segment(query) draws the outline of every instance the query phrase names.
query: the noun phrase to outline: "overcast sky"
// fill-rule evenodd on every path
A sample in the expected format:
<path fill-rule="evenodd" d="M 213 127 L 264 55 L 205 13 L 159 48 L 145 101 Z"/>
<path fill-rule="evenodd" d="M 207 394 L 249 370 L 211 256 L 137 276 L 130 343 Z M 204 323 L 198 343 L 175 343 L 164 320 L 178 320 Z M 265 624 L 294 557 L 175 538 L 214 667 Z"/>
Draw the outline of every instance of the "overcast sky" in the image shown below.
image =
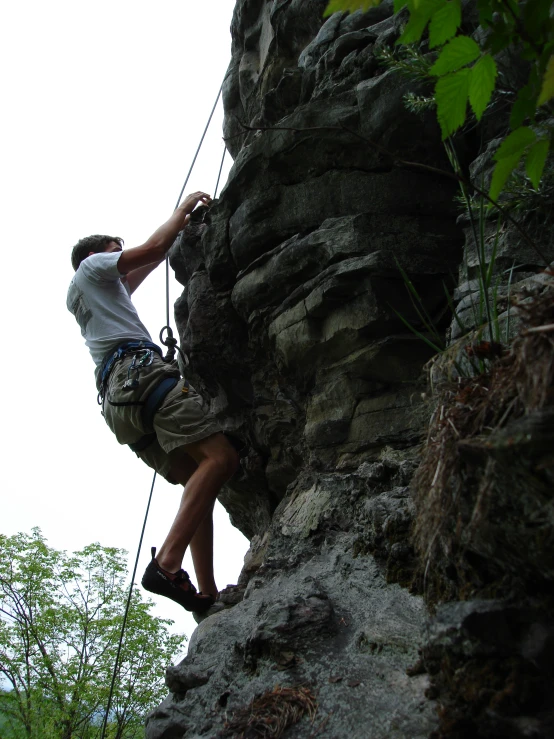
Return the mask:
<path fill-rule="evenodd" d="M 70 249 L 79 238 L 95 232 L 123 236 L 127 247 L 141 244 L 171 213 L 230 59 L 230 23 L 235 0 L 132 0 L 97 0 L 93 3 L 31 0 L 19 3 L 4 3 L 0 11 L 1 115 L 2 289 L 0 293 L 3 342 L 2 381 L 3 442 L 1 532 L 9 535 L 38 525 L 52 546 L 72 551 L 94 541 L 127 549 L 132 566 L 153 475 L 127 447 L 120 447 L 105 424 L 97 404 L 92 362 L 75 321 L 64 305 L 71 276 Z M 230 524 L 221 506 L 216 517 L 216 579 L 220 588 L 237 580 L 248 543 Z M 137 580 L 148 563 L 150 545 L 160 546 L 176 511 L 181 489 L 157 479 Z M 223 150 L 221 103 L 186 191 L 205 190 L 212 195 Z M 164 275 L 162 266 L 133 296 L 140 315 L 154 338 L 165 323 Z M 191 635 L 195 622 L 177 605 L 159 600 L 155 614 L 176 620 L 176 629 Z M 174 281 L 171 291 L 172 303 L 183 289 Z M 228 157 L 222 183 L 231 163 Z M 193 570 L 188 558 L 184 569 Z"/>

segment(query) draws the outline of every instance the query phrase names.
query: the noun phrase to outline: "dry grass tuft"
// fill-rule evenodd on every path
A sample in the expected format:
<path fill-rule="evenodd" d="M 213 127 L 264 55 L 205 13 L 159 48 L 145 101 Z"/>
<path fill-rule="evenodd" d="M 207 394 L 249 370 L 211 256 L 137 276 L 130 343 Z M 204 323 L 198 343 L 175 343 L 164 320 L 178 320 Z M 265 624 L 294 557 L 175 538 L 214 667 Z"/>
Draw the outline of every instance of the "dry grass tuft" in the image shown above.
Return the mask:
<path fill-rule="evenodd" d="M 313 722 L 317 709 L 317 701 L 312 692 L 306 687 L 299 687 L 291 688 L 276 686 L 272 691 L 268 691 L 255 699 L 246 707 L 234 713 L 233 718 L 225 724 L 225 734 L 234 735 L 243 739 L 254 739 L 258 737 L 277 739 L 282 736 L 286 729 L 299 721 L 306 714 Z"/>
<path fill-rule="evenodd" d="M 495 482 L 504 473 L 499 462 L 501 454 L 509 460 L 509 445 L 513 445 L 512 455 L 521 454 L 526 439 L 531 439 L 531 434 L 518 440 L 516 420 L 540 416 L 543 409 L 554 405 L 554 279 L 536 288 L 534 293 L 520 296 L 516 304 L 522 323 L 522 329 L 507 352 L 499 358 L 491 358 L 488 372 L 472 377 L 461 378 L 441 389 L 436 409 L 431 421 L 423 458 L 414 480 L 418 512 L 415 530 L 415 545 L 421 557 L 423 573 L 423 585 L 432 601 L 464 596 L 460 591 L 460 571 L 455 574 L 451 593 L 443 578 L 442 586 L 432 585 L 439 561 L 461 561 L 471 538 L 471 529 L 481 525 L 496 504 L 491 498 L 496 495 Z M 514 495 L 524 491 L 527 483 L 522 481 L 520 490 L 514 487 Z M 553 464 L 551 454 L 547 466 Z M 541 500 L 543 507 L 550 503 Z M 492 532 L 489 519 L 486 524 Z"/>

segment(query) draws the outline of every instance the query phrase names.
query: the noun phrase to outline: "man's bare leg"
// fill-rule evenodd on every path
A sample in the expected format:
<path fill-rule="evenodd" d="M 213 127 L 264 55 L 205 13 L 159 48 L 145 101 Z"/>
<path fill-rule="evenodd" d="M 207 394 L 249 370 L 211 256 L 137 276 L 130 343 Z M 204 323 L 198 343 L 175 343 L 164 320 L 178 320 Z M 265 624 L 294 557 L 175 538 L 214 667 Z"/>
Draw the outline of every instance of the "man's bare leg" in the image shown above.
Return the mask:
<path fill-rule="evenodd" d="M 211 514 L 215 500 L 223 485 L 235 472 L 239 462 L 237 452 L 222 434 L 216 434 L 207 438 L 174 451 L 171 472 L 174 478 L 185 485 L 179 509 L 167 537 L 159 551 L 157 558 L 159 566 L 170 572 L 175 572 L 181 568 L 184 554 L 188 546 L 195 540 L 192 550 L 194 565 L 197 573 L 199 587 L 203 592 L 217 595 L 213 571 L 213 523 Z M 183 479 L 191 467 L 183 460 L 183 455 L 189 455 L 196 463 L 197 467 L 187 479 Z"/>
<path fill-rule="evenodd" d="M 214 577 L 213 554 L 213 505 L 208 514 L 203 520 L 197 530 L 190 543 L 190 548 L 199 590 L 204 594 L 208 594 L 216 598 L 218 593 L 218 589 Z"/>
<path fill-rule="evenodd" d="M 190 543 L 191 553 L 199 590 L 206 594 L 217 595 L 217 588 L 214 578 L 213 555 L 213 505 L 198 528 Z M 186 453 L 180 453 L 178 457 L 172 461 L 171 473 L 173 478 L 185 486 L 198 467 L 195 461 Z"/>

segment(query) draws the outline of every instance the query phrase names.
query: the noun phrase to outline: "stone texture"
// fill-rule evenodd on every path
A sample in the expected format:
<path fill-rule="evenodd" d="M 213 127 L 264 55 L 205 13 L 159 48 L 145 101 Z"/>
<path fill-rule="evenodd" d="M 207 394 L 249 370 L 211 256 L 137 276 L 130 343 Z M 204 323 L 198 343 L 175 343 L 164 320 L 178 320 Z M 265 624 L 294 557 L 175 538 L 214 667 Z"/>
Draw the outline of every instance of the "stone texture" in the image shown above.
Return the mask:
<path fill-rule="evenodd" d="M 465 703 L 451 707 L 450 732 L 456 736 L 533 737 L 550 737 L 554 729 L 554 714 L 551 701 L 554 674 L 552 668 L 554 633 L 551 615 L 543 610 L 538 603 L 530 601 L 517 604 L 496 600 L 472 600 L 464 602 L 453 602 L 440 607 L 434 620 L 427 630 L 422 652 L 425 665 L 434 682 L 431 693 L 436 699 L 445 694 L 445 702 L 452 701 L 452 685 Z"/>
<path fill-rule="evenodd" d="M 232 57 L 223 87 L 225 142 L 235 160 L 227 184 L 213 207 L 198 213 L 171 251 L 171 265 L 185 290 L 174 308 L 182 344 L 191 360 L 186 374 L 241 449 L 241 469 L 219 496 L 234 523 L 252 542 L 236 587 L 225 589 L 219 607 L 198 623 L 185 662 L 167 671 L 168 699 L 147 719 L 147 739 L 219 737 L 232 714 L 275 686 L 310 686 L 319 701 L 314 726 L 304 720 L 287 730 L 286 737 L 385 739 L 503 737 L 547 737 L 552 718 L 541 702 L 532 702 L 527 685 L 543 697 L 551 685 L 551 625 L 540 603 L 476 599 L 446 605 L 430 616 L 421 597 L 429 573 L 415 555 L 410 536 L 416 512 L 410 485 L 431 410 L 423 369 L 433 352 L 405 323 L 426 334 L 418 312 L 424 310 L 446 338 L 455 341 L 462 333 L 450 310 L 443 285 L 448 284 L 465 330 L 480 329 L 484 318 L 476 312 L 478 263 L 471 224 L 459 216 L 453 181 L 399 162 L 409 160 L 449 170 L 433 113 L 420 118 L 406 111 L 403 95 L 425 89 L 382 67 L 378 49 L 392 47 L 407 16 L 394 14 L 389 0 L 365 13 L 321 15 L 328 0 L 237 0 L 232 26 Z M 547 472 L 533 509 L 527 498 L 514 507 L 507 478 L 497 507 L 470 541 L 473 554 L 511 572 L 522 565 L 531 578 L 552 568 L 552 555 L 543 553 L 552 531 L 550 516 L 524 557 L 519 556 L 534 520 L 551 510 Z M 492 289 L 506 312 L 513 284 L 534 278 L 541 261 L 510 226 L 501 230 Z M 473 177 L 489 177 L 496 143 L 506 124 L 501 107 L 483 122 L 484 150 L 472 133 L 457 138 L 456 148 Z M 533 235 L 548 234 L 542 247 L 552 259 L 552 229 L 535 222 Z M 522 523 L 507 533 L 500 522 L 517 509 Z M 486 226 L 486 256 L 490 259 L 496 225 Z M 410 297 L 401 268 L 420 298 Z M 472 717 L 463 717 L 463 705 L 471 705 Z"/>
<path fill-rule="evenodd" d="M 276 684 L 284 686 L 309 685 L 318 698 L 317 724 L 325 722 L 321 736 L 351 736 L 357 739 L 395 737 L 426 737 L 435 724 L 433 702 L 425 699 L 426 675 L 407 676 L 406 670 L 416 660 L 425 612 L 423 601 L 398 585 L 388 585 L 378 562 L 370 555 L 360 553 L 354 545 L 357 533 L 351 523 L 372 515 L 365 510 L 373 497 L 372 479 L 379 478 L 384 486 L 403 476 L 404 469 L 388 461 L 344 475 L 327 473 L 304 478 L 296 484 L 294 492 L 281 503 L 266 537 L 264 556 L 250 578 L 241 603 L 203 620 L 192 637 L 187 658 L 177 667 L 168 669 L 167 685 L 173 695 L 148 718 L 147 735 L 153 739 L 170 736 L 217 736 L 233 712 L 249 704 L 253 697 Z M 308 736 L 315 727 L 305 720 L 287 732 L 287 736 Z M 373 517 L 373 531 L 382 531 L 384 523 L 400 507 L 391 505 L 386 516 Z"/>

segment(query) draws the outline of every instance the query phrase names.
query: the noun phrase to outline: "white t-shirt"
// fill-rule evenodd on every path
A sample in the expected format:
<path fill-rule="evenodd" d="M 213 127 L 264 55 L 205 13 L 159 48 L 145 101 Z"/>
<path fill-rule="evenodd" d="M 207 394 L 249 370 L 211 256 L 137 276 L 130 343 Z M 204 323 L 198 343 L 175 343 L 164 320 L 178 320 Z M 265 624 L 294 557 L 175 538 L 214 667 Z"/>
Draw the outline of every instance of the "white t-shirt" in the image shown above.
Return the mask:
<path fill-rule="evenodd" d="M 148 331 L 140 320 L 130 297 L 130 290 L 127 283 L 123 283 L 117 265 L 122 252 L 92 254 L 82 261 L 70 284 L 67 297 L 67 307 L 76 318 L 96 366 L 95 375 L 97 379 L 102 359 L 117 345 L 126 341 L 152 341 Z"/>

